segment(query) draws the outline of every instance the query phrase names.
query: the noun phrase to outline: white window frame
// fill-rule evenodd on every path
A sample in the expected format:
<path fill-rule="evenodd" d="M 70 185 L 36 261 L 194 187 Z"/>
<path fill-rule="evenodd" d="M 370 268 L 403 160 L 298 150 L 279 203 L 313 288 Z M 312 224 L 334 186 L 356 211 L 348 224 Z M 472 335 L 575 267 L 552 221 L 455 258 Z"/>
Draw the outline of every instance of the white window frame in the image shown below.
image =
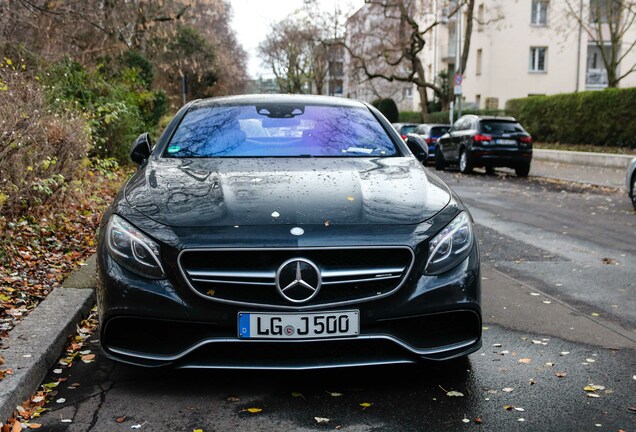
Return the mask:
<path fill-rule="evenodd" d="M 536 26 L 547 26 L 548 21 L 548 17 L 549 1 L 547 0 L 532 0 L 531 13 L 531 25 Z M 543 9 L 545 13 L 544 22 L 541 22 L 541 15 Z"/>
<path fill-rule="evenodd" d="M 538 46 L 536 47 L 530 47 L 529 70 L 530 73 L 547 73 L 547 56 L 548 48 L 544 46 Z M 543 69 L 539 69 L 539 65 L 540 55 L 541 50 L 543 50 Z"/>

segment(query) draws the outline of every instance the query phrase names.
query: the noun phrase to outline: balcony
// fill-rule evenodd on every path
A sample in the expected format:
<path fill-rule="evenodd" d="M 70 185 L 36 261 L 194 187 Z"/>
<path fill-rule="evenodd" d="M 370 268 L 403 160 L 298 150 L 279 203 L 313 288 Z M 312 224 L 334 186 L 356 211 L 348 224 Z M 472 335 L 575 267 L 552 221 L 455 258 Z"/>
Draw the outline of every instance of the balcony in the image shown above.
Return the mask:
<path fill-rule="evenodd" d="M 586 90 L 592 90 L 603 89 L 608 86 L 607 71 L 604 69 L 588 69 L 586 72 Z"/>

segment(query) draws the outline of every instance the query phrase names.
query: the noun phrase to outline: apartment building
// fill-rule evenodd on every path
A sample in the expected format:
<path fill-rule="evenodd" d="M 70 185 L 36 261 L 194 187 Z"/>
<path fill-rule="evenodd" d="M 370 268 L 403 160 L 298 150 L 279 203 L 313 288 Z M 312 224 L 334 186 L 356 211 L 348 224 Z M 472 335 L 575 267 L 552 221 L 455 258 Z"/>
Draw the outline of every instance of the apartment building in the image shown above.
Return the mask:
<path fill-rule="evenodd" d="M 593 22 L 596 18 L 590 15 L 590 2 L 602 2 L 607 0 L 476 0 L 470 49 L 462 85 L 464 107 L 503 109 L 507 100 L 532 95 L 547 95 L 607 88 L 607 75 L 598 44 L 572 14 L 572 10 L 583 17 L 584 23 Z M 448 18 L 449 11 L 454 10 L 455 4 L 452 0 L 429 0 L 419 2 L 415 16 L 422 29 L 434 22 L 439 22 L 427 35 L 427 42 L 420 55 L 428 80 L 445 70 L 451 78 L 455 71 L 456 55 L 458 47 L 457 38 L 463 39 L 460 28 L 466 29 L 466 15 L 464 11 Z M 622 51 L 627 54 L 617 69 L 620 75 L 636 65 L 636 48 L 629 52 L 629 47 L 636 39 L 636 22 L 622 37 Z M 388 93 L 383 96 L 410 92 L 413 96 L 408 104 L 400 103 L 400 109 L 419 110 L 419 98 L 414 87 L 408 92 L 403 83 L 388 83 L 376 84 Z M 369 98 L 369 84 L 345 80 L 345 94 L 355 97 Z M 620 81 L 619 87 L 636 87 L 636 72 Z M 357 13 L 371 14 L 374 9 L 366 7 Z M 609 40 L 609 32 L 603 29 L 603 39 Z M 429 99 L 434 96 L 429 89 Z M 347 27 L 348 32 L 357 30 Z M 373 17 L 366 20 L 373 22 Z"/>

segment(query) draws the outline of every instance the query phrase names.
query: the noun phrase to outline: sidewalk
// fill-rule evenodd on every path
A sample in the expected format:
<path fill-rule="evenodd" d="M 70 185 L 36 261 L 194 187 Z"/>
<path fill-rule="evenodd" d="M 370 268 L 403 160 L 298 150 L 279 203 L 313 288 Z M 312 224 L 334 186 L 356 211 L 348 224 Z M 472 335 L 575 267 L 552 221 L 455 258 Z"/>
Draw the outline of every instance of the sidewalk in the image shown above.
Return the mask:
<path fill-rule="evenodd" d="M 577 165 L 559 162 L 552 162 L 534 159 L 533 158 L 530 174 L 532 176 L 549 178 L 582 183 L 586 183 L 599 186 L 625 189 L 625 182 L 626 170 L 622 169 L 593 166 Z"/>

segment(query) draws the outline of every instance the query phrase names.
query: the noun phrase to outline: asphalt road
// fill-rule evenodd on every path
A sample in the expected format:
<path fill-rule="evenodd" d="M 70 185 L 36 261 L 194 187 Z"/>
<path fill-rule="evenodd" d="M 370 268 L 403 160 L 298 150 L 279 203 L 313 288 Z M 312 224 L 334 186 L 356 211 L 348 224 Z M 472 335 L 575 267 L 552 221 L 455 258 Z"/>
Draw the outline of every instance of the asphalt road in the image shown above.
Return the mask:
<path fill-rule="evenodd" d="M 244 372 L 149 370 L 116 364 L 98 356 L 90 365 L 79 362 L 58 374 L 50 373 L 45 383 L 63 377 L 47 413 L 37 420 L 49 431 L 231 431 L 340 429 L 350 431 L 444 431 L 467 430 L 506 431 L 636 431 L 636 286 L 636 216 L 623 192 L 515 177 L 442 173 L 442 177 L 457 191 L 474 214 L 483 253 L 484 349 L 470 356 L 470 363 L 302 372 Z M 461 392 L 462 396 L 448 396 L 449 391 Z M 96 340 L 88 348 L 97 353 Z M 315 417 L 329 420 L 319 424 Z"/>

